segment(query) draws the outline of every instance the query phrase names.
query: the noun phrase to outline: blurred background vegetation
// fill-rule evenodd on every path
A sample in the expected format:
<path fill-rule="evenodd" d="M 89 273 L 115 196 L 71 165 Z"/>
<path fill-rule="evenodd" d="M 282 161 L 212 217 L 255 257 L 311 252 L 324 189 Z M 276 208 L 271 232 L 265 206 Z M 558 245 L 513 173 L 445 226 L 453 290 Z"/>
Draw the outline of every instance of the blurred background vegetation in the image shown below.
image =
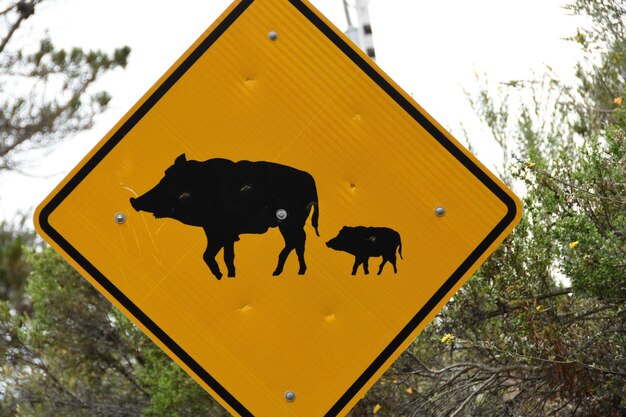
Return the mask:
<path fill-rule="evenodd" d="M 523 196 L 524 216 L 519 226 L 351 412 L 351 416 L 589 416 L 618 417 L 626 415 L 626 112 L 623 101 L 626 75 L 626 2 L 616 0 L 576 0 L 564 12 L 590 17 L 590 26 L 582 28 L 568 40 L 579 45 L 585 57 L 573 70 L 578 81 L 567 85 L 548 69 L 534 79 L 493 85 L 485 75 L 478 78 L 478 92 L 467 97 L 504 152 L 504 160 L 498 174 Z M 0 221 L 0 416 L 222 416 L 229 415 L 188 376 L 35 235 L 25 220 Z M 17 80 L 30 86 L 26 95 L 0 94 L 0 172 L 19 168 L 30 150 L 46 147 L 72 133 L 89 128 L 94 116 L 105 109 L 110 98 L 106 92 L 92 92 L 90 87 L 103 73 L 125 66 L 130 50 L 126 46 L 111 52 L 56 49 L 50 39 L 42 39 L 39 50 L 27 55 L 11 40 L 42 0 L 0 2 L 0 90 L 7 91 Z M 42 89 L 59 88 L 54 94 L 41 94 Z"/>

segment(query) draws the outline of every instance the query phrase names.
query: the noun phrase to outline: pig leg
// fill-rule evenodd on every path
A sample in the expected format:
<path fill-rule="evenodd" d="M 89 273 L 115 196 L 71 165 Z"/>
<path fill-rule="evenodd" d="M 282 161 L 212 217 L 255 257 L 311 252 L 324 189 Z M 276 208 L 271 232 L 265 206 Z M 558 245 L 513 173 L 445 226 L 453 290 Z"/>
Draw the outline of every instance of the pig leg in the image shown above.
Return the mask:
<path fill-rule="evenodd" d="M 355 259 L 354 264 L 352 270 L 352 275 L 356 275 L 356 274 L 358 267 L 360 264 L 359 258 L 355 256 Z"/>
<path fill-rule="evenodd" d="M 235 277 L 235 272 L 234 257 L 235 259 L 234 250 L 234 241 L 229 241 L 224 244 L 224 259 L 226 266 L 228 270 L 228 277 Z"/>
<path fill-rule="evenodd" d="M 277 276 L 281 274 L 283 270 L 284 266 L 284 265 L 289 254 L 293 249 L 293 247 L 289 247 L 286 245 L 281 251 L 279 254 L 278 263 L 276 268 L 274 272 L 273 271 L 273 276 Z"/>
<path fill-rule="evenodd" d="M 384 266 L 388 261 L 387 257 L 383 256 L 383 260 L 379 266 L 378 275 L 381 275 L 382 271 Z"/>
<path fill-rule="evenodd" d="M 203 259 L 215 277 L 219 280 L 222 276 L 222 274 L 216 261 L 215 262 L 215 257 L 219 251 L 224 245 L 220 242 L 216 242 L 209 239 L 208 242 L 207 247 L 203 255 Z"/>
<path fill-rule="evenodd" d="M 356 273 L 358 269 L 358 268 L 362 263 L 364 266 L 364 270 L 366 270 L 366 266 L 365 265 L 367 262 L 367 258 L 366 258 L 359 256 L 355 256 L 355 260 L 352 271 L 352 275 L 356 275 Z"/>
<path fill-rule="evenodd" d="M 282 225 L 278 227 L 283 237 L 285 242 L 285 246 L 279 254 L 277 267 L 273 273 L 274 276 L 278 276 L 282 273 L 287 257 L 296 246 L 297 239 L 294 235 L 293 231 Z"/>
<path fill-rule="evenodd" d="M 394 269 L 394 273 L 397 273 L 396 261 L 397 259 L 395 253 L 391 253 L 383 254 L 383 260 L 379 268 L 378 276 L 379 275 L 380 275 L 382 271 L 383 267 L 387 262 L 391 263 Z"/>
<path fill-rule="evenodd" d="M 394 269 L 394 273 L 398 274 L 397 273 L 396 260 L 397 260 L 395 252 L 395 249 L 393 254 L 391 254 L 390 258 L 389 262 L 390 261 Z"/>
<path fill-rule="evenodd" d="M 299 264 L 299 268 L 298 275 L 304 275 L 307 268 L 304 257 L 306 234 L 303 229 L 298 231 L 297 236 L 297 241 L 295 247 L 296 252 L 298 259 Z"/>

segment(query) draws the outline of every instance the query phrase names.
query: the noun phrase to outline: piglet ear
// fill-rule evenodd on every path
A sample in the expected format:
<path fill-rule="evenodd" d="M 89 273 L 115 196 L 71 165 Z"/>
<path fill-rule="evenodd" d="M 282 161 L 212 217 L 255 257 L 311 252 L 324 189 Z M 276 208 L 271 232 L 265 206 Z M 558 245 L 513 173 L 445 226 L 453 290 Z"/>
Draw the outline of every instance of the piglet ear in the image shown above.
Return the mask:
<path fill-rule="evenodd" d="M 186 156 L 184 153 L 177 157 L 175 161 L 175 165 L 178 165 L 186 162 Z"/>

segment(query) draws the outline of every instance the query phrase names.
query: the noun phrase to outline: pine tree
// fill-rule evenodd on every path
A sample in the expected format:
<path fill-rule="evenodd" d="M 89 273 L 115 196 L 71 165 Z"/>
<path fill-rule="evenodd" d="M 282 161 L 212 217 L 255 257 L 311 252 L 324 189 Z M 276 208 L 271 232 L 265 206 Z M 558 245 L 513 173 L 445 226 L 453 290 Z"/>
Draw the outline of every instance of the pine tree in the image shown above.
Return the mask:
<path fill-rule="evenodd" d="M 0 171 L 16 169 L 28 156 L 29 151 L 49 146 L 64 137 L 90 127 L 95 114 L 105 109 L 111 97 L 105 92 L 92 92 L 90 87 L 102 74 L 115 68 L 126 66 L 130 48 L 124 47 L 116 50 L 109 54 L 101 51 L 86 51 L 80 48 L 68 50 L 56 48 L 49 37 L 42 39 L 37 50 L 32 53 L 24 53 L 19 44 L 15 44 L 16 35 L 27 23 L 29 17 L 36 13 L 38 7 L 44 0 L 0 1 Z"/>

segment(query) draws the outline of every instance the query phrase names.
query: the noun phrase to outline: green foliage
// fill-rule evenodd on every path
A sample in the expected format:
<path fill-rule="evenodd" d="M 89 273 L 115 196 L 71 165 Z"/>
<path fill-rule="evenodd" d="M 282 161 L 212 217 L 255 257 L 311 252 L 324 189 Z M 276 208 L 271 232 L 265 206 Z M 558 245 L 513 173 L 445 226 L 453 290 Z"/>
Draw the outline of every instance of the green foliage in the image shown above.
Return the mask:
<path fill-rule="evenodd" d="M 37 6 L 44 0 L 16 2 L 0 13 L 0 87 L 4 94 L 0 95 L 0 171 L 15 169 L 22 163 L 26 153 L 51 145 L 56 141 L 70 134 L 89 128 L 92 124 L 94 116 L 105 109 L 110 100 L 108 93 L 92 91 L 92 85 L 105 73 L 119 67 L 124 68 L 127 64 L 130 48 L 124 47 L 116 49 L 111 53 L 74 48 L 69 51 L 56 48 L 51 39 L 47 37 L 40 41 L 37 51 L 26 54 L 21 47 L 13 47 L 11 40 L 25 21 L 24 13 L 28 16 L 36 11 Z"/>
<path fill-rule="evenodd" d="M 117 309 L 112 308 L 111 311 L 115 322 L 120 332 L 127 343 L 141 353 L 141 360 L 134 370 L 134 374 L 141 385 L 149 395 L 149 402 L 141 412 L 141 417 L 195 417 L 210 416 L 217 417 L 230 415 L 210 397 L 203 388 L 191 378 L 171 359 L 157 346 L 151 341 L 129 320 Z"/>
<path fill-rule="evenodd" d="M 35 244 L 35 235 L 33 231 L 27 229 L 25 225 L 25 217 L 22 217 L 15 225 L 5 221 L 0 222 L 0 301 L 4 300 L 8 301 L 17 309 L 21 311 L 26 311 L 29 307 L 23 296 L 23 287 L 29 272 L 29 268 L 24 258 L 25 246 L 33 247 Z"/>
<path fill-rule="evenodd" d="M 596 297 L 600 299 L 626 299 L 626 142 L 625 138 L 626 126 L 623 107 L 616 111 L 616 123 L 612 125 L 604 138 L 591 137 L 580 150 L 580 156 L 567 181 L 552 186 L 558 191 L 558 198 L 566 200 L 561 204 L 562 216 L 556 223 L 555 237 L 560 243 L 562 260 L 561 267 L 564 274 L 571 278 L 574 289 L 583 295 Z"/>
<path fill-rule="evenodd" d="M 146 350 L 146 365 L 142 373 L 142 378 L 146 383 L 151 394 L 150 404 L 143 412 L 144 417 L 165 417 L 228 416 L 229 414 L 210 397 L 203 388 L 191 378 L 174 362 L 155 346 L 152 346 Z"/>
<path fill-rule="evenodd" d="M 0 398 L 9 395 L 17 402 L 16 416 L 52 415 L 81 416 L 88 414 L 99 416 L 118 415 L 138 415 L 148 402 L 148 397 L 133 374 L 133 369 L 141 360 L 140 353 L 121 336 L 111 313 L 112 306 L 81 279 L 77 273 L 50 248 L 29 255 L 32 271 L 26 291 L 33 305 L 33 317 L 28 317 L 9 310 L 9 317 L 4 317 L 5 326 L 0 337 L 3 345 L 0 351 L 6 353 L 2 372 L 10 375 L 5 393 L 0 386 Z"/>
<path fill-rule="evenodd" d="M 626 23 L 623 18 L 626 13 L 626 7 L 623 1 L 613 0 L 577 0 L 565 7 L 572 13 L 588 16 L 592 19 L 593 23 L 589 28 L 580 28 L 576 36 L 570 39 L 578 43 L 586 53 L 584 59 L 577 65 L 576 74 L 580 82 L 576 91 L 581 101 L 589 106 L 577 108 L 579 134 L 584 135 L 596 132 L 610 119 L 612 112 L 616 105 L 615 99 L 620 97 L 626 78 L 626 40 L 623 35 L 626 31 Z"/>

